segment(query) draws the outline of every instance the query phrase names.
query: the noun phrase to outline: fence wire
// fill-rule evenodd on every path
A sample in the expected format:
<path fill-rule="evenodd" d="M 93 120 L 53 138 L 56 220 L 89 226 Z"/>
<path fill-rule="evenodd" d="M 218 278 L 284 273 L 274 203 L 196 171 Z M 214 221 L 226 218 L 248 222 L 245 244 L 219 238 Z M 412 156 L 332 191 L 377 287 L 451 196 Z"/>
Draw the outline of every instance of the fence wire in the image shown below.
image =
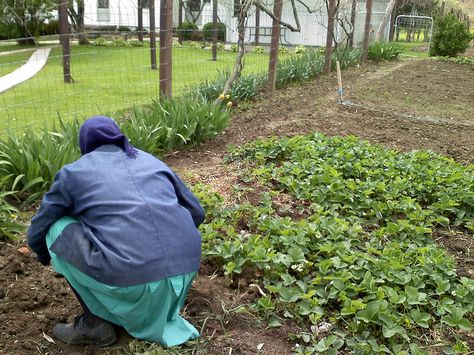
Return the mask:
<path fill-rule="evenodd" d="M 63 82 L 63 55 L 58 33 L 57 11 L 50 11 L 52 15 L 39 26 L 28 28 L 23 37 L 0 41 L 0 131 L 40 125 L 56 121 L 58 117 L 68 120 L 75 117 L 82 121 L 87 116 L 99 114 L 114 115 L 118 112 L 125 114 L 135 106 L 147 104 L 159 97 L 160 80 L 159 51 L 159 2 L 155 1 L 157 69 L 152 69 L 150 42 L 150 1 L 140 0 L 142 4 L 142 31 L 139 26 L 139 14 L 138 1 L 112 0 L 91 1 L 85 0 L 83 26 L 78 29 L 78 19 L 70 14 L 69 19 L 71 49 L 70 62 L 72 82 L 68 84 Z M 188 0 L 182 3 L 175 1 L 173 9 L 172 96 L 188 95 L 192 88 L 206 81 L 211 82 L 232 69 L 236 57 L 237 41 L 235 9 L 234 2 L 218 2 L 217 17 L 222 26 L 218 31 L 219 42 L 216 62 L 212 60 L 212 0 Z M 296 27 L 300 23 L 300 32 L 283 29 L 280 40 L 281 46 L 287 47 L 290 54 L 297 45 L 314 46 L 324 46 L 326 39 L 327 11 L 323 1 L 308 6 L 297 1 L 297 21 L 290 1 L 286 0 L 283 6 L 282 21 Z M 247 53 L 245 57 L 244 74 L 256 73 L 265 74 L 268 70 L 268 48 L 271 38 L 272 17 L 252 6 L 247 15 L 245 39 Z M 346 41 L 353 25 L 363 28 L 363 23 L 351 23 L 351 1 L 342 1 L 338 13 L 335 38 L 340 44 Z M 28 68 L 37 68 L 41 66 L 40 59 L 35 64 L 35 50 L 51 47 L 45 65 L 29 79 L 10 87 L 9 74 L 15 75 L 30 60 Z M 3 19 L 8 18 L 14 11 L 16 17 L 25 9 L 12 7 L 22 2 L 13 2 L 9 8 L 3 6 Z M 80 12 L 77 6 L 69 10 L 76 15 Z M 11 23 L 18 23 L 18 18 L 10 17 Z M 271 3 L 266 7 L 271 11 Z"/>

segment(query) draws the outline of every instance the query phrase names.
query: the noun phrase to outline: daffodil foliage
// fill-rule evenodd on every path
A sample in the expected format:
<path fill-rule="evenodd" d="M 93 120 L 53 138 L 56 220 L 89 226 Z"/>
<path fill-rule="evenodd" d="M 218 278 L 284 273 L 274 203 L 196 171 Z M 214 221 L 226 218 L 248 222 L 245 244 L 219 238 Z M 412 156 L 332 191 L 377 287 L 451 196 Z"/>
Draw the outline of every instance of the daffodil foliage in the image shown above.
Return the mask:
<path fill-rule="evenodd" d="M 433 234 L 455 230 L 472 238 L 474 227 L 474 167 L 462 165 L 452 160 L 429 151 L 415 151 L 402 154 L 350 137 L 328 137 L 316 133 L 309 136 L 262 140 L 230 151 L 228 160 L 239 167 L 240 186 L 234 188 L 233 196 L 225 199 L 202 186 L 194 186 L 208 213 L 207 222 L 202 226 L 204 255 L 207 260 L 221 265 L 223 273 L 230 279 L 249 276 L 262 290 L 262 295 L 250 308 L 272 326 L 277 326 L 288 319 L 301 326 L 301 331 L 290 336 L 298 342 L 297 353 L 338 353 L 350 351 L 360 354 L 380 353 L 415 354 L 426 353 L 425 346 L 438 342 L 433 335 L 449 331 L 461 334 L 472 330 L 471 321 L 474 309 L 474 279 L 457 276 L 455 259 L 434 242 Z M 454 353 L 453 346 L 464 347 L 462 339 L 456 344 L 441 343 L 447 353 Z"/>

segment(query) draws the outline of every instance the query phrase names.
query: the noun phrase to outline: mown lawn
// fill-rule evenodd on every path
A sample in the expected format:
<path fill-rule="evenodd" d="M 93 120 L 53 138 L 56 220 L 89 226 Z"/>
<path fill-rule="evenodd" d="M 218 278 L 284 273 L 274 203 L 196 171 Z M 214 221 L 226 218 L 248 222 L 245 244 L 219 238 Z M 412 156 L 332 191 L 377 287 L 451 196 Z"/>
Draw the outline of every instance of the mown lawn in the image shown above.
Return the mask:
<path fill-rule="evenodd" d="M 428 58 L 429 54 L 429 43 L 425 42 L 394 42 L 401 47 L 401 52 L 400 56 L 405 57 Z"/>
<path fill-rule="evenodd" d="M 77 117 L 81 119 L 94 114 L 112 114 L 132 106 L 145 104 L 158 97 L 159 89 L 159 70 L 150 69 L 150 50 L 146 47 L 134 47 L 130 48 L 114 47 L 72 46 L 71 73 L 74 83 L 66 85 L 63 81 L 61 48 L 53 48 L 46 66 L 38 75 L 1 95 L 0 118 L 0 131 L 10 127 L 14 129 L 29 125 L 39 125 L 56 120 L 58 114 L 66 119 Z M 218 58 L 216 62 L 211 61 L 211 50 L 188 48 L 173 48 L 173 96 L 181 95 L 183 90 L 204 80 L 213 80 L 219 72 L 232 67 L 237 54 L 230 52 L 218 52 Z M 244 73 L 266 71 L 268 64 L 268 54 L 248 53 L 245 58 Z M 159 54 L 157 60 L 159 64 Z"/>

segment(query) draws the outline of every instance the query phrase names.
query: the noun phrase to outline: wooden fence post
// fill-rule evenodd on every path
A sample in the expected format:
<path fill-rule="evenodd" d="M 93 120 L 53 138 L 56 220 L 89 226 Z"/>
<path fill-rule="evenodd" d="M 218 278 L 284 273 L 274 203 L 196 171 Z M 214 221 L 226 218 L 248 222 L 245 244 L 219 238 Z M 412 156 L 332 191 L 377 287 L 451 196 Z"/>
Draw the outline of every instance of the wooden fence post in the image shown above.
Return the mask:
<path fill-rule="evenodd" d="M 282 9 L 282 0 L 275 0 L 274 5 L 274 9 L 273 13 L 276 19 L 273 19 L 272 30 L 271 42 L 270 53 L 269 65 L 268 78 L 268 89 L 270 93 L 273 93 L 276 87 L 276 73 L 278 58 L 278 53 L 280 38 L 280 33 L 281 29 L 279 20 L 281 19 Z"/>
<path fill-rule="evenodd" d="M 257 7 L 256 9 L 255 16 L 255 32 L 254 41 L 254 45 L 257 46 L 259 45 L 259 36 L 260 18 L 260 8 Z"/>
<path fill-rule="evenodd" d="M 370 42 L 371 17 L 372 11 L 372 0 L 366 0 L 366 11 L 365 28 L 364 35 L 363 50 L 361 58 L 361 61 L 364 62 L 367 60 L 369 41 Z"/>
<path fill-rule="evenodd" d="M 178 30 L 178 41 L 181 45 L 183 41 L 182 25 L 183 9 L 183 1 L 181 0 L 179 0 L 178 7 L 178 27 L 177 32 Z"/>
<path fill-rule="evenodd" d="M 217 43 L 218 35 L 217 20 L 218 0 L 213 0 L 213 21 L 212 42 L 212 60 L 215 61 L 217 60 Z"/>
<path fill-rule="evenodd" d="M 60 31 L 60 42 L 62 46 L 63 56 L 63 78 L 65 83 L 71 83 L 70 64 L 71 51 L 70 46 L 69 28 L 67 3 L 66 0 L 59 0 L 58 7 L 58 11 Z"/>
<path fill-rule="evenodd" d="M 160 0 L 160 74 L 160 98 L 172 98 L 172 41 L 173 19 L 173 0 Z"/>
<path fill-rule="evenodd" d="M 155 14 L 155 4 L 154 0 L 149 0 L 149 19 L 150 31 L 149 35 L 150 39 L 150 51 L 151 65 L 151 69 L 157 69 L 156 52 L 156 41 Z"/>
<path fill-rule="evenodd" d="M 138 0 L 137 6 L 138 4 L 137 15 L 137 23 L 138 21 L 137 28 L 138 40 L 141 42 L 143 42 L 143 5 L 142 0 Z"/>

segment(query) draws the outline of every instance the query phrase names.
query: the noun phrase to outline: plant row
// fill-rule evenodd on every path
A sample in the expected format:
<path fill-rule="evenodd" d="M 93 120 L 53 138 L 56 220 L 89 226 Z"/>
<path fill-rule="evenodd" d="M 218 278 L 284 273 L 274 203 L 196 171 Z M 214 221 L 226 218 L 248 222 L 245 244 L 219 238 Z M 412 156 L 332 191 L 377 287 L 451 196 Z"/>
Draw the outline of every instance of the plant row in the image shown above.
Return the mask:
<path fill-rule="evenodd" d="M 385 353 L 408 354 L 425 354 L 423 338 L 430 344 L 437 340 L 431 335 L 451 328 L 455 333 L 472 330 L 470 319 L 474 311 L 474 280 L 457 276 L 453 258 L 435 244 L 432 237 L 435 230 L 446 227 L 456 227 L 471 235 L 474 230 L 474 166 L 465 167 L 436 153 L 421 151 L 401 154 L 361 141 L 354 137 L 334 138 L 314 134 L 304 137 L 262 140 L 231 151 L 228 160 L 239 166 L 241 185 L 234 188 L 235 197 L 241 203 L 228 206 L 221 197 L 200 186 L 194 187 L 208 213 L 207 223 L 202 226 L 204 256 L 210 262 L 220 265 L 222 272 L 230 278 L 247 277 L 249 283 L 259 284 L 265 294 L 248 308 L 267 320 L 269 326 L 278 326 L 288 320 L 300 325 L 301 331 L 291 335 L 300 345 L 296 353 L 323 353 L 336 354 L 349 351 L 360 354 Z M 454 349 L 446 346 L 447 354 Z"/>

